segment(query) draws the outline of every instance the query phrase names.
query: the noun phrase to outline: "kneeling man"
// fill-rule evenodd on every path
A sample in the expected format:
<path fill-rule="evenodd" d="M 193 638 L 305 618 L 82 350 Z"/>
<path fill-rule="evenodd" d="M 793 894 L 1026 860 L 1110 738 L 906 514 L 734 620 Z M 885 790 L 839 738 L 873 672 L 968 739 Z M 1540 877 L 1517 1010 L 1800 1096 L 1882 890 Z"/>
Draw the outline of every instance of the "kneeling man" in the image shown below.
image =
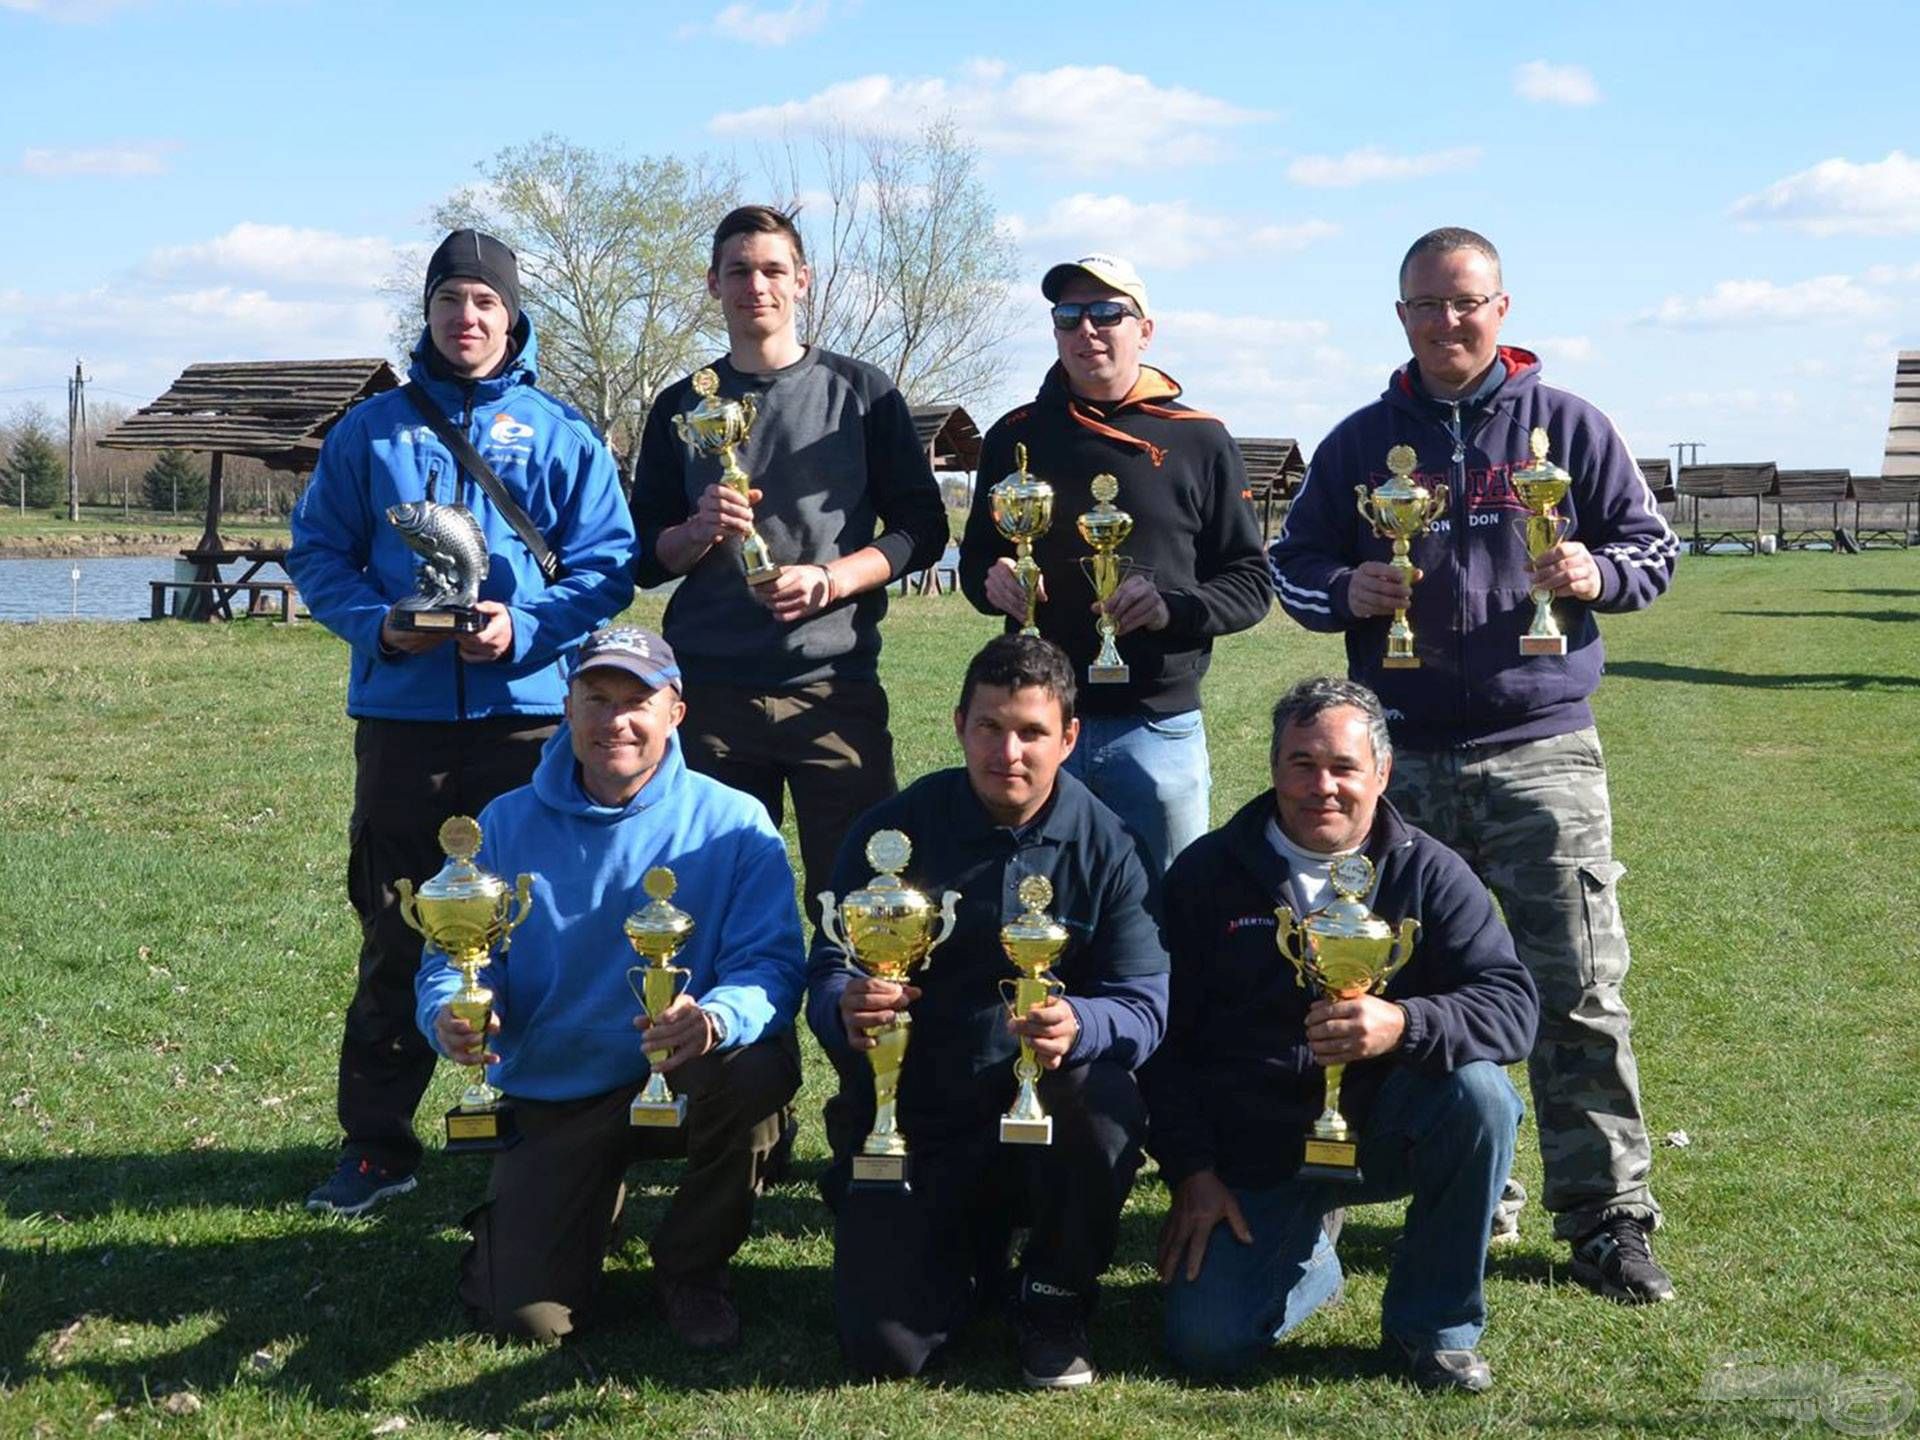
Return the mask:
<path fill-rule="evenodd" d="M 1521 1104 L 1501 1067 L 1527 1058 L 1538 1018 L 1537 994 L 1485 889 L 1459 857 L 1401 819 L 1384 797 L 1392 760 L 1385 715 L 1371 690 L 1341 678 L 1303 680 L 1275 705 L 1270 752 L 1273 786 L 1182 855 L 1167 876 L 1167 930 L 1173 965 L 1168 1039 L 1141 1077 L 1153 1117 L 1149 1145 L 1174 1195 L 1158 1253 L 1162 1281 L 1169 1286 L 1165 1336 L 1176 1364 L 1213 1374 L 1243 1369 L 1342 1289 L 1329 1215 L 1347 1204 L 1413 1197 L 1383 1300 L 1383 1348 L 1425 1388 L 1481 1391 L 1492 1381 L 1476 1347 L 1487 1320 L 1482 1283 L 1491 1217 L 1510 1166 Z M 1367 907 L 1397 928 L 1409 916 L 1420 923 L 1411 959 L 1379 996 L 1332 1000 L 1308 996 L 1274 943 L 1277 905 L 1304 916 L 1333 900 L 1331 865 L 1357 852 L 1371 861 L 1377 879 Z M 1302 1141 L 1323 1102 L 1324 1065 L 1346 1064 L 1341 1107 L 1359 1137 L 1360 1185 L 1301 1178 Z"/>
<path fill-rule="evenodd" d="M 794 1026 L 805 970 L 793 878 L 783 843 L 759 801 L 686 769 L 676 729 L 684 712 L 673 653 L 657 635 L 632 627 L 597 630 L 583 645 L 566 694 L 566 721 L 548 744 L 531 784 L 505 794 L 482 810 L 480 864 L 510 881 L 521 871 L 534 876 L 532 911 L 485 979 L 496 994 L 492 1036 L 483 1038 L 447 1008 L 461 981 L 442 954 L 429 949 L 417 980 L 417 1023 L 439 1051 L 458 1064 L 492 1066 L 490 1078 L 514 1102 L 523 1141 L 494 1159 L 487 1200 L 467 1217 L 474 1238 L 461 1263 L 459 1294 L 482 1328 L 547 1341 L 572 1332 L 593 1295 L 624 1197 L 623 1175 L 632 1160 L 684 1155 L 688 1166 L 651 1246 L 658 1298 L 670 1329 L 689 1346 L 719 1350 L 737 1343 L 740 1321 L 726 1290 L 727 1264 L 747 1236 L 764 1160 L 778 1137 L 780 1113 L 800 1084 Z M 635 962 L 622 922 L 647 901 L 641 881 L 652 866 L 670 867 L 678 883 L 671 900 L 694 920 L 691 935 L 674 962 L 692 972 L 685 992 L 649 1027 L 626 980 Z M 645 1050 L 668 1050 L 659 1068 L 689 1103 L 683 1128 L 632 1127 L 628 1106 L 650 1072 Z"/>
<path fill-rule="evenodd" d="M 917 1375 L 976 1308 L 1010 1297 L 1023 1377 L 1032 1387 L 1076 1387 L 1094 1379 L 1084 1324 L 1117 1240 L 1119 1213 L 1140 1161 L 1146 1114 L 1132 1073 L 1158 1043 L 1165 1024 L 1167 958 L 1155 927 L 1156 887 L 1134 839 L 1115 814 L 1061 768 L 1078 738 L 1073 674 L 1062 651 L 1041 639 L 1010 634 L 993 640 L 969 663 L 954 720 L 966 766 L 935 772 L 864 814 L 846 835 L 832 878 L 837 898 L 867 885 L 874 875 L 864 850 L 876 830 L 904 831 L 914 849 L 902 879 L 938 902 L 945 890 L 959 893 L 956 928 L 911 985 L 858 976 L 826 937 L 816 937 L 809 974 L 808 1021 L 837 1068 L 841 1087 L 825 1114 L 834 1160 L 821 1186 L 835 1213 L 834 1295 L 839 1338 L 851 1367 L 868 1376 Z M 911 1147 L 910 1191 L 850 1186 L 851 1159 L 875 1120 L 871 1032 L 899 1012 L 911 1014 L 911 1033 L 897 1092 L 897 1123 Z M 1010 1017 L 999 983 L 1016 974 L 1000 943 L 1001 927 L 1021 916 L 1020 883 L 1037 875 L 1052 886 L 1047 911 L 1069 936 L 1051 967 L 1065 994 Z M 997 1121 L 1016 1096 L 1013 1063 L 1020 1036 L 1030 1041 L 1043 1072 L 1036 1091 L 1053 1120 L 1051 1144 L 1002 1144 Z M 1014 1227 L 1030 1227 L 1015 1286 L 1005 1276 Z"/>

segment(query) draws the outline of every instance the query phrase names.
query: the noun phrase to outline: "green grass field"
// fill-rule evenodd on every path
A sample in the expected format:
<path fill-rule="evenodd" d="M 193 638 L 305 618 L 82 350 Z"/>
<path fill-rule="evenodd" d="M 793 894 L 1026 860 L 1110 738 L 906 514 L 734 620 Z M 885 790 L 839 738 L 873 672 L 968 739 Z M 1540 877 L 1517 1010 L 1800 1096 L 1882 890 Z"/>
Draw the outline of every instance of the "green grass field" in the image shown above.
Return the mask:
<path fill-rule="evenodd" d="M 467 1336 L 451 1290 L 462 1216 L 484 1183 L 480 1165 L 430 1152 L 418 1191 L 364 1223 L 315 1220 L 298 1203 L 331 1162 L 334 1055 L 357 943 L 343 878 L 350 764 L 345 650 L 316 626 L 44 625 L 0 627 L 0 1360 L 0 1435 L 367 1435 L 403 1416 L 407 1435 L 945 1435 L 1592 1434 L 1824 1431 L 1812 1406 L 1893 1378 L 1920 1387 L 1920 1207 L 1914 1162 L 1920 1029 L 1920 554 L 1688 560 L 1674 593 L 1648 613 L 1606 621 L 1612 670 L 1599 695 L 1636 963 L 1629 983 L 1646 1100 L 1658 1147 L 1654 1181 L 1669 1220 L 1658 1241 L 1681 1298 L 1649 1312 L 1612 1306 L 1571 1285 L 1539 1211 L 1489 1267 L 1491 1395 L 1427 1399 L 1372 1359 L 1393 1209 L 1356 1211 L 1347 1228 L 1348 1295 L 1240 1387 L 1187 1386 L 1157 1359 L 1160 1300 L 1148 1263 L 1166 1195 L 1149 1170 L 1136 1189 L 1093 1333 L 1104 1381 L 1084 1394 L 1026 1395 L 997 1321 L 966 1336 L 937 1384 L 847 1384 L 831 1341 L 828 1216 L 814 1195 L 824 1063 L 812 1064 L 798 1177 L 766 1199 L 735 1274 L 749 1339 L 726 1361 L 680 1354 L 653 1319 L 642 1246 L 616 1257 L 605 1282 L 619 1322 L 557 1352 L 514 1348 Z M 1277 617 L 1221 646 L 1207 692 L 1219 817 L 1264 784 L 1265 706 L 1291 678 L 1339 664 L 1336 646 Z M 904 778 L 955 759 L 948 714 L 963 660 L 993 627 L 947 596 L 896 602 L 885 651 Z M 644 1234 L 673 1179 L 671 1168 L 644 1174 L 633 1229 Z M 427 1132 L 458 1089 L 444 1066 L 421 1114 Z M 1537 1188 L 1532 1127 L 1522 1129 L 1520 1176 Z"/>

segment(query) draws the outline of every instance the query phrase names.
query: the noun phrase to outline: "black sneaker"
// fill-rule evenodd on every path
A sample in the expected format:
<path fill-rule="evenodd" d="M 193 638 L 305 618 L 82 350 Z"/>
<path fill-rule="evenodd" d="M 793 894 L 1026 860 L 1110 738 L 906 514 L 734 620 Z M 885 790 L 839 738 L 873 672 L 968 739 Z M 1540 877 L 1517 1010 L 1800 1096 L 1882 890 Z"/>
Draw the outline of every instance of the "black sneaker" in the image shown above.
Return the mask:
<path fill-rule="evenodd" d="M 1571 1264 L 1572 1279 L 1606 1298 L 1629 1304 L 1657 1303 L 1674 1298 L 1674 1282 L 1652 1255 L 1647 1227 L 1636 1217 L 1621 1215 L 1608 1220 L 1574 1245 Z"/>
<path fill-rule="evenodd" d="M 1085 1325 L 1084 1304 L 1079 1294 L 1028 1278 L 1023 1279 L 1013 1318 L 1023 1382 L 1032 1388 L 1071 1388 L 1091 1384 L 1095 1377 Z"/>
<path fill-rule="evenodd" d="M 418 1186 L 414 1173 L 397 1173 L 352 1156 L 343 1156 L 334 1174 L 307 1195 L 304 1207 L 310 1212 L 350 1217 L 361 1216 L 384 1200 L 413 1191 Z"/>
<path fill-rule="evenodd" d="M 1449 1392 L 1480 1393 L 1492 1388 L 1491 1368 L 1477 1351 L 1469 1349 L 1433 1349 L 1410 1344 L 1390 1335 L 1382 1340 L 1382 1350 L 1390 1359 L 1403 1365 L 1414 1384 L 1423 1390 L 1439 1393 Z"/>

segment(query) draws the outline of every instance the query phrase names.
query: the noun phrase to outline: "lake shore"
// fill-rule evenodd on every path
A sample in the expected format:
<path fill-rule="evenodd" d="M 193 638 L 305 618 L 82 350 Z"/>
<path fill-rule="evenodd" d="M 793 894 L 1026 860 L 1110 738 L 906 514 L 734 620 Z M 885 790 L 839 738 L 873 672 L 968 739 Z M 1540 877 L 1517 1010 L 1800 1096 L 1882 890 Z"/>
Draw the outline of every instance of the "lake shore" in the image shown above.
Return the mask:
<path fill-rule="evenodd" d="M 103 531 L 66 534 L 0 534 L 0 559 L 105 558 L 151 556 L 176 556 L 194 544 L 199 535 L 182 532 Z M 235 549 L 285 548 L 287 537 L 256 536 L 228 537 L 226 542 Z"/>

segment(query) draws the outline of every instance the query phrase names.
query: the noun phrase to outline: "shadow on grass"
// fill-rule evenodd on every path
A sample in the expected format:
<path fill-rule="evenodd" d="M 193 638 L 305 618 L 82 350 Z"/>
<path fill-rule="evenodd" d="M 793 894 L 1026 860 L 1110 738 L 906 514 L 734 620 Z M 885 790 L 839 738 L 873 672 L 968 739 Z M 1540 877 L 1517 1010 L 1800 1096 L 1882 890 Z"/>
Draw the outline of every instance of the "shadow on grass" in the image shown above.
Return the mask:
<path fill-rule="evenodd" d="M 1920 589 L 1904 588 L 1834 588 L 1820 591 L 1819 593 L 1846 595 L 1856 597 L 1896 598 L 1911 598 L 1920 597 Z"/>
<path fill-rule="evenodd" d="M 1667 664 L 1663 662 L 1626 660 L 1608 663 L 1607 670 L 1610 675 L 1634 679 L 1765 689 L 1896 690 L 1920 688 L 1920 675 L 1849 673 L 1760 674 Z"/>
<path fill-rule="evenodd" d="M 1740 617 L 1847 619 L 1863 620 L 1879 623 L 1911 623 L 1920 620 L 1920 611 L 1895 609 L 1878 610 L 1728 610 L 1720 613 Z"/>

